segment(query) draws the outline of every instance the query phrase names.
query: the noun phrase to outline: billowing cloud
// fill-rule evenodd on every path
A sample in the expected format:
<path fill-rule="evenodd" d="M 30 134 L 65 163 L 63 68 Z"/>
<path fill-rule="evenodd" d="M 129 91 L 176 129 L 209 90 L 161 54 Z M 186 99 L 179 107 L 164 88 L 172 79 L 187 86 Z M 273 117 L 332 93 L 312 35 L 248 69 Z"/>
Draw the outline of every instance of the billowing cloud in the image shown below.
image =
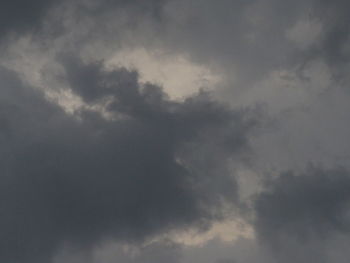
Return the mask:
<path fill-rule="evenodd" d="M 277 257 L 280 260 L 287 262 L 307 262 L 312 258 L 316 258 L 321 262 L 334 262 L 334 254 L 332 259 L 329 250 L 335 245 L 330 242 L 343 234 L 348 235 L 350 228 L 350 197 L 349 193 L 350 181 L 350 176 L 348 171 L 343 169 L 329 170 L 324 170 L 315 168 L 311 168 L 304 174 L 296 175 L 292 173 L 286 173 L 282 175 L 268 184 L 269 190 L 258 195 L 255 205 L 256 211 L 256 219 L 255 224 L 258 236 L 263 246 L 269 247 Z M 344 250 L 336 256 L 346 256 L 346 250 Z"/>
<path fill-rule="evenodd" d="M 179 227 L 183 228 L 192 225 L 203 228 L 212 220 L 221 218 L 224 206 L 229 203 L 238 204 L 236 182 L 228 170 L 228 161 L 234 156 L 245 150 L 247 145 L 247 134 L 252 124 L 243 111 L 234 111 L 213 101 L 204 92 L 181 102 L 170 101 L 159 87 L 151 84 L 141 85 L 138 81 L 138 74 L 122 68 L 111 72 L 104 71 L 99 63 L 85 64 L 78 59 L 65 58 L 63 63 L 66 70 L 67 80 L 72 90 L 88 104 L 104 103 L 105 110 L 111 114 L 108 120 L 97 112 L 82 109 L 73 115 L 68 115 L 58 106 L 48 101 L 41 92 L 23 84 L 14 73 L 5 69 L 1 69 L 1 139 L 2 143 L 1 154 L 1 212 L 1 260 L 19 262 L 46 262 L 60 246 L 68 242 L 81 246 L 95 245 L 101 241 L 112 239 L 134 242 L 143 240 L 152 235 Z"/>
<path fill-rule="evenodd" d="M 349 255 L 344 245 L 349 243 L 349 189 L 350 154 L 348 114 L 349 110 L 349 4 L 346 0 L 324 1 L 307 0 L 303 1 L 251 0 L 247 1 L 169 0 L 120 0 L 10 1 L 4 0 L 0 12 L 0 260 L 19 263 L 104 262 L 206 262 L 347 262 Z"/>

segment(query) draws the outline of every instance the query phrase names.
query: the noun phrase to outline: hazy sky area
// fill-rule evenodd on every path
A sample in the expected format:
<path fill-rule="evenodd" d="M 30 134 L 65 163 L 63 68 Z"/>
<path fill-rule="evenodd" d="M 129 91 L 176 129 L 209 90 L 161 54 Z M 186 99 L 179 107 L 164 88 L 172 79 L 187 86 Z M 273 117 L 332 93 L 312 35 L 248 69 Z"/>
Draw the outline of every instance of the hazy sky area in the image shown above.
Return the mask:
<path fill-rule="evenodd" d="M 348 263 L 350 255 L 350 2 L 346 0 L 120 0 L 31 0 L 2 0 L 0 8 L 0 262 L 17 263 L 331 263 Z"/>

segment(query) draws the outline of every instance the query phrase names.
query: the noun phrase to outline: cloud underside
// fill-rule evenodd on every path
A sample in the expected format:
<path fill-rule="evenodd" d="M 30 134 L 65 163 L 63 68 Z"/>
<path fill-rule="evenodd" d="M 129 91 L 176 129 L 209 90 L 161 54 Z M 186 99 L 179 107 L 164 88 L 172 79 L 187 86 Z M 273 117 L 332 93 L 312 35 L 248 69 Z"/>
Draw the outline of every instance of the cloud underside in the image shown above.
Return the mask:
<path fill-rule="evenodd" d="M 0 261 L 17 263 L 106 262 L 146 263 L 169 262 L 229 263 L 234 262 L 347 262 L 350 222 L 350 172 L 348 136 L 350 45 L 348 1 L 292 1 L 262 0 L 217 2 L 204 0 L 100 1 L 81 0 L 47 1 L 37 0 L 26 3 L 4 0 L 0 12 Z M 229 221 L 242 231 L 248 226 L 250 234 L 224 239 L 219 237 L 230 235 Z M 198 243 L 181 241 L 181 235 Z M 211 237 L 205 240 L 203 232 Z"/>
<path fill-rule="evenodd" d="M 2 143 L 1 156 L 2 175 L 1 180 L 1 260 L 10 260 L 46 262 L 58 248 L 68 242 L 78 246 L 90 246 L 109 239 L 140 242 L 153 235 L 178 228 L 194 226 L 200 230 L 212 221 L 222 218 L 224 211 L 220 208 L 227 204 L 238 204 L 236 182 L 228 170 L 228 162 L 230 158 L 246 149 L 246 133 L 252 125 L 243 112 L 233 111 L 211 100 L 208 94 L 201 93 L 182 102 L 170 101 L 159 87 L 151 84 L 140 85 L 136 72 L 121 69 L 110 72 L 103 71 L 98 63 L 86 65 L 80 61 L 63 59 L 68 79 L 73 91 L 88 103 L 100 104 L 107 99 L 104 108 L 109 114 L 108 120 L 99 112 L 83 109 L 71 115 L 66 113 L 58 106 L 46 99 L 43 93 L 21 83 L 16 74 L 5 69 L 1 69 L 2 88 L 1 93 L 1 139 Z"/>

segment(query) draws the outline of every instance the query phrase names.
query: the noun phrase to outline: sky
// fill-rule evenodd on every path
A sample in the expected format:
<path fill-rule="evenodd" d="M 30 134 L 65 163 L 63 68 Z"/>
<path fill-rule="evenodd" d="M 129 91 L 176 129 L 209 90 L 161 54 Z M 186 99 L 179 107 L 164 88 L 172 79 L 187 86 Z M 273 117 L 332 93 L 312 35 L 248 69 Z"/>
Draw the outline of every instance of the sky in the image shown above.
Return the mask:
<path fill-rule="evenodd" d="M 0 12 L 0 261 L 15 263 L 300 263 L 308 262 L 333 263 L 348 263 L 350 235 L 350 89 L 350 3 L 345 0 L 283 0 L 99 0 L 34 0 L 30 1 L 2 0 Z"/>

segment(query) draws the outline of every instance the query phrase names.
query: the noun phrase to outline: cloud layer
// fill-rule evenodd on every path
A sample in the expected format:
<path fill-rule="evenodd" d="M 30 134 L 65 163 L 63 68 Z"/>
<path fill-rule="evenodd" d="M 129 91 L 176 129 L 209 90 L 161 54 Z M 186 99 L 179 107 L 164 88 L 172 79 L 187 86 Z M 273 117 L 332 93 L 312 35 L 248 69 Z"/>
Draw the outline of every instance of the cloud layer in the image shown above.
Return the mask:
<path fill-rule="evenodd" d="M 347 262 L 350 220 L 349 205 L 350 170 L 348 134 L 350 47 L 348 4 L 346 0 L 326 1 L 287 1 L 267 0 L 227 1 L 189 0 L 115 1 L 67 0 L 59 2 L 38 0 L 26 3 L 5 0 L 0 11 L 0 261 L 21 263 L 62 262 L 193 262 L 209 263 L 220 262 Z M 166 76 L 154 71 L 162 65 L 162 60 L 177 66 L 167 68 Z M 143 75 L 151 67 L 152 83 Z M 185 61 L 186 68 L 178 71 L 179 61 Z M 238 230 L 225 231 L 231 224 Z M 190 86 L 178 88 L 183 82 Z M 133 59 L 122 59 L 133 54 Z"/>
<path fill-rule="evenodd" d="M 138 74 L 122 68 L 111 72 L 102 71 L 100 63 L 86 65 L 73 58 L 64 60 L 68 81 L 73 91 L 89 103 L 107 100 L 105 108 L 111 115 L 107 120 L 95 111 L 82 110 L 74 115 L 68 115 L 62 109 L 48 101 L 41 92 L 24 85 L 14 73 L 5 69 L 1 70 L 2 87 L 1 105 L 2 139 L 1 160 L 2 166 L 1 191 L 2 198 L 1 209 L 1 259 L 22 262 L 46 262 L 55 250 L 67 242 L 80 246 L 91 246 L 108 239 L 138 242 L 161 231 L 194 225 L 200 229 L 215 219 L 220 219 L 223 215 L 220 207 L 232 202 L 238 204 L 236 183 L 227 170 L 229 158 L 245 150 L 247 133 L 252 125 L 243 112 L 233 111 L 213 101 L 204 92 L 181 102 L 169 101 L 159 87 L 151 84 L 141 85 L 138 81 Z"/>

